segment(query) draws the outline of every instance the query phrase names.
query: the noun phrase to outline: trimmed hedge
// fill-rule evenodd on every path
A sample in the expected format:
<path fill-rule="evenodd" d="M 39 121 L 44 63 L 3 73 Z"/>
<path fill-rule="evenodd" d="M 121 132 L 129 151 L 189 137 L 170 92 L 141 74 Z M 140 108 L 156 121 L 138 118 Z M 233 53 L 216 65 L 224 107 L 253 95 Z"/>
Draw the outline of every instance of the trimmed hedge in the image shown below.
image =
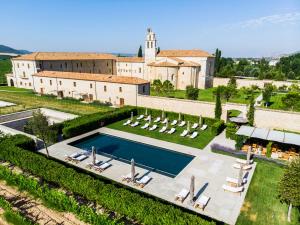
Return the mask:
<path fill-rule="evenodd" d="M 119 185 L 112 183 L 108 183 L 108 181 L 100 177 L 96 179 L 87 174 L 78 172 L 73 169 L 55 161 L 46 158 L 45 156 L 14 146 L 12 142 L 8 140 L 5 140 L 0 143 L 0 159 L 8 161 L 31 173 L 44 179 L 45 181 L 54 183 L 72 192 L 81 196 L 90 201 L 94 201 L 105 208 L 112 211 L 143 224 L 150 225 L 162 224 L 163 225 L 176 224 L 180 225 L 193 224 L 216 224 L 213 220 L 209 221 L 205 220 L 199 216 L 185 211 L 176 206 L 167 203 L 156 198 L 145 195 L 128 189 Z"/>
<path fill-rule="evenodd" d="M 28 150 L 34 151 L 36 148 L 35 141 L 31 138 L 27 136 L 21 134 L 17 134 L 15 135 L 6 137 L 8 138 L 15 146 Z"/>
<path fill-rule="evenodd" d="M 236 133 L 237 129 L 237 125 L 235 123 L 229 122 L 226 125 L 226 138 L 229 138 L 233 140 L 236 140 L 237 136 L 235 133 Z"/>
<path fill-rule="evenodd" d="M 223 120 L 218 120 L 220 121 L 217 121 L 211 125 L 211 130 L 212 134 L 217 135 L 221 133 L 224 129 L 225 128 L 225 124 Z"/>

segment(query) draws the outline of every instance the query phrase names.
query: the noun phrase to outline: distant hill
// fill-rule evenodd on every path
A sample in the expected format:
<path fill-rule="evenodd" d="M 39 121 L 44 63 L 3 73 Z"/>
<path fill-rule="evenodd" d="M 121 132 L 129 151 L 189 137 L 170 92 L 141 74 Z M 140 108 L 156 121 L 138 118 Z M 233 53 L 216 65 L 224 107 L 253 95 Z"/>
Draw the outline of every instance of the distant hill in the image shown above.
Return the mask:
<path fill-rule="evenodd" d="M 0 52 L 3 53 L 8 53 L 23 54 L 27 54 L 32 52 L 25 50 L 18 50 L 4 45 L 0 45 Z"/>

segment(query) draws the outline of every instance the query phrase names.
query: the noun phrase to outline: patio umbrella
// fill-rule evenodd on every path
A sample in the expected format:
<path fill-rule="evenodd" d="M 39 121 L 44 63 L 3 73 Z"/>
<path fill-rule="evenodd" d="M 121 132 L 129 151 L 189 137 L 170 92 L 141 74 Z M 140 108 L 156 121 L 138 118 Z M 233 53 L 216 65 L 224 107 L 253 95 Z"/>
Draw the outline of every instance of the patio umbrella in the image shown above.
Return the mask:
<path fill-rule="evenodd" d="M 187 126 L 187 131 L 190 132 L 190 121 L 188 121 Z"/>
<path fill-rule="evenodd" d="M 96 162 L 96 151 L 94 146 L 92 146 L 92 157 L 93 163 L 95 166 Z"/>
<path fill-rule="evenodd" d="M 151 122 L 152 119 L 150 114 L 149 120 L 149 124 L 150 126 Z"/>
<path fill-rule="evenodd" d="M 166 122 L 166 126 L 168 129 L 168 118 Z"/>
<path fill-rule="evenodd" d="M 134 159 L 131 159 L 131 179 L 134 183 L 135 179 L 135 163 Z"/>
<path fill-rule="evenodd" d="M 193 202 L 194 201 L 194 197 L 195 185 L 195 179 L 194 175 L 191 176 L 190 191 L 190 202 Z"/>
<path fill-rule="evenodd" d="M 148 111 L 146 107 L 145 112 L 146 117 L 148 115 Z"/>
<path fill-rule="evenodd" d="M 131 121 L 133 121 L 133 112 L 131 112 Z"/>
<path fill-rule="evenodd" d="M 199 119 L 199 126 L 203 125 L 202 124 L 202 116 L 200 114 Z"/>
<path fill-rule="evenodd" d="M 178 121 L 181 121 L 181 113 L 179 113 Z"/>
<path fill-rule="evenodd" d="M 250 159 L 252 147 L 250 146 L 248 147 L 247 156 L 247 165 L 251 164 L 250 163 Z"/>
<path fill-rule="evenodd" d="M 165 115 L 164 110 L 162 110 L 162 119 L 164 119 Z"/>
<path fill-rule="evenodd" d="M 240 187 L 242 185 L 243 181 L 243 166 L 242 164 L 239 171 L 238 180 L 238 186 Z"/>

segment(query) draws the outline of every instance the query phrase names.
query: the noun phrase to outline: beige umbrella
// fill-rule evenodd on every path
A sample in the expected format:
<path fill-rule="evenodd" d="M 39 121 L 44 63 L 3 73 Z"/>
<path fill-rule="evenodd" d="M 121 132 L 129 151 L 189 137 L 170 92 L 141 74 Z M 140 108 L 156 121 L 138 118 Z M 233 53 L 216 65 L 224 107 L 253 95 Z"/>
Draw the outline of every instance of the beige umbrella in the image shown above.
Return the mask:
<path fill-rule="evenodd" d="M 164 119 L 165 115 L 164 110 L 162 110 L 162 119 Z"/>
<path fill-rule="evenodd" d="M 194 202 L 194 198 L 195 184 L 195 179 L 194 175 L 191 176 L 190 191 L 190 202 Z"/>
<path fill-rule="evenodd" d="M 188 121 L 187 124 L 187 131 L 190 132 L 190 121 Z"/>
<path fill-rule="evenodd" d="M 131 121 L 133 121 L 133 112 L 131 112 Z"/>
<path fill-rule="evenodd" d="M 146 117 L 148 115 L 148 111 L 146 107 L 145 112 Z"/>
<path fill-rule="evenodd" d="M 134 159 L 131 159 L 131 181 L 134 182 L 135 180 L 135 163 Z"/>
<path fill-rule="evenodd" d="M 92 146 L 92 155 L 93 165 L 97 164 L 96 163 L 96 151 L 94 146 Z"/>
<path fill-rule="evenodd" d="M 251 164 L 250 163 L 250 159 L 252 148 L 251 146 L 248 147 L 247 156 L 247 165 Z"/>
<path fill-rule="evenodd" d="M 150 114 L 149 121 L 148 120 L 150 126 L 151 122 L 152 119 Z"/>
<path fill-rule="evenodd" d="M 199 119 L 199 126 L 203 125 L 202 124 L 202 116 L 200 114 Z"/>
<path fill-rule="evenodd" d="M 179 113 L 178 121 L 181 121 L 181 113 Z"/>
<path fill-rule="evenodd" d="M 243 166 L 242 164 L 239 171 L 238 180 L 238 185 L 239 187 L 242 186 L 243 180 Z"/>
<path fill-rule="evenodd" d="M 165 125 L 168 129 L 168 118 Z"/>

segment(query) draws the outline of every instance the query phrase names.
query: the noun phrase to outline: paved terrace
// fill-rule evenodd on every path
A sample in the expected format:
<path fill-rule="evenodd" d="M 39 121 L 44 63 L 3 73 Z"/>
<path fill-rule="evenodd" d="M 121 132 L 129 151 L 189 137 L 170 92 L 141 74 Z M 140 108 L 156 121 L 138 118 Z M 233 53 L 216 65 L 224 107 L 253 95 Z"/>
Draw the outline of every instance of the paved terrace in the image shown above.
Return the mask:
<path fill-rule="evenodd" d="M 97 159 L 103 161 L 108 161 L 113 165 L 109 168 L 100 174 L 103 176 L 115 181 L 132 187 L 191 210 L 204 215 L 211 217 L 229 224 L 235 224 L 238 217 L 256 165 L 254 164 L 248 175 L 248 181 L 241 195 L 229 192 L 224 192 L 221 185 L 225 184 L 226 176 L 233 177 L 238 177 L 238 170 L 231 167 L 235 162 L 235 158 L 210 152 L 206 149 L 205 151 L 194 148 L 137 135 L 107 128 L 101 128 L 96 130 L 67 140 L 53 145 L 49 149 L 50 155 L 60 160 L 64 160 L 66 156 L 81 150 L 68 144 L 69 143 L 98 132 L 112 135 L 172 150 L 196 156 L 174 179 L 154 172 L 149 174 L 153 179 L 142 189 L 122 181 L 121 176 L 130 173 L 131 166 L 129 164 L 97 154 Z M 183 203 L 173 201 L 175 196 L 183 188 L 189 189 L 191 175 L 195 175 L 195 194 L 197 199 L 202 194 L 211 197 L 205 210 L 195 209 L 189 202 L 189 195 Z M 98 174 L 98 172 L 86 168 L 87 163 L 92 161 L 91 156 L 89 158 L 75 165 Z M 139 178 L 150 171 L 136 166 L 136 170 Z M 221 137 L 216 137 L 212 142 L 225 140 Z M 45 153 L 45 149 L 40 151 Z"/>

